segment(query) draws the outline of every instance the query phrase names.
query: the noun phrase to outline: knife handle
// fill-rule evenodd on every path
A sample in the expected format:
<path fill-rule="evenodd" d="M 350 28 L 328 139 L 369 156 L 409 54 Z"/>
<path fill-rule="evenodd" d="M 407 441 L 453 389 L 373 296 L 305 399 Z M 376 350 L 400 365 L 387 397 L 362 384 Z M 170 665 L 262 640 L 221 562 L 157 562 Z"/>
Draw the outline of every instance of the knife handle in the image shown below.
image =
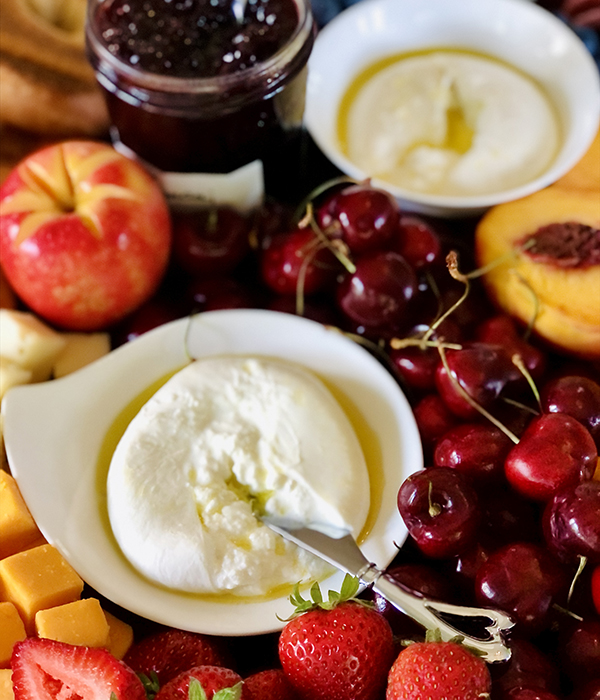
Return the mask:
<path fill-rule="evenodd" d="M 360 580 L 385 598 L 388 602 L 427 629 L 439 629 L 443 640 L 447 641 L 458 636 L 463 637 L 465 644 L 476 649 L 487 663 L 495 663 L 507 661 L 510 657 L 511 651 L 504 637 L 514 625 L 514 621 L 502 611 L 449 604 L 428 599 L 403 586 L 389 576 L 381 572 L 375 566 L 370 566 L 368 570 L 360 574 Z M 481 630 L 480 634 L 475 634 L 474 629 Z"/>

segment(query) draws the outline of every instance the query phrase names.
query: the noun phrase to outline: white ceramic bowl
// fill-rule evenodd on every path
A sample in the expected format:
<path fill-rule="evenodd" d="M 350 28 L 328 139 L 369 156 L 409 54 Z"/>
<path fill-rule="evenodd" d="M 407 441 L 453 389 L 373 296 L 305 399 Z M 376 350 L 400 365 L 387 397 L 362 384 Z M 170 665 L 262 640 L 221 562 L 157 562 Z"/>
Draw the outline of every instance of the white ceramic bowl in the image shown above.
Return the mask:
<path fill-rule="evenodd" d="M 543 86 L 554 104 L 559 116 L 562 133 L 562 145 L 552 164 L 542 175 L 519 187 L 488 195 L 466 196 L 442 196 L 416 193 L 374 179 L 372 183 L 393 193 L 404 208 L 421 213 L 451 217 L 478 214 L 495 204 L 520 198 L 549 185 L 572 168 L 587 150 L 597 131 L 600 118 L 600 82 L 597 68 L 589 52 L 575 33 L 551 13 L 534 4 L 517 0 L 363 0 L 341 13 L 319 33 L 310 59 L 305 123 L 315 142 L 332 163 L 352 178 L 362 180 L 370 176 L 354 164 L 341 152 L 336 129 L 340 101 L 352 80 L 365 68 L 379 59 L 402 52 L 444 47 L 468 49 L 500 59 L 523 71 Z"/>
<path fill-rule="evenodd" d="M 405 477 L 423 466 L 419 434 L 409 403 L 388 371 L 361 347 L 338 332 L 310 320 L 283 313 L 255 310 L 214 311 L 166 324 L 121 347 L 91 365 L 59 380 L 13 388 L 3 398 L 4 435 L 10 466 L 26 502 L 46 539 L 57 547 L 84 580 L 106 598 L 139 615 L 175 627 L 209 634 L 233 636 L 264 633 L 280 629 L 293 609 L 287 598 L 234 600 L 185 594 L 156 585 L 139 574 L 122 555 L 110 530 L 106 502 L 106 474 L 111 454 L 126 425 L 146 399 L 141 394 L 169 373 L 188 364 L 189 358 L 228 354 L 260 355 L 292 360 L 318 373 L 349 402 L 349 419 L 362 421 L 361 429 L 375 437 L 370 448 L 377 478 L 372 480 L 372 526 L 361 547 L 368 560 L 386 567 L 407 535 L 396 505 L 397 490 Z M 339 573 L 323 583 L 323 588 L 339 588 L 343 577 Z M 119 415 L 118 431 L 113 427 Z"/>

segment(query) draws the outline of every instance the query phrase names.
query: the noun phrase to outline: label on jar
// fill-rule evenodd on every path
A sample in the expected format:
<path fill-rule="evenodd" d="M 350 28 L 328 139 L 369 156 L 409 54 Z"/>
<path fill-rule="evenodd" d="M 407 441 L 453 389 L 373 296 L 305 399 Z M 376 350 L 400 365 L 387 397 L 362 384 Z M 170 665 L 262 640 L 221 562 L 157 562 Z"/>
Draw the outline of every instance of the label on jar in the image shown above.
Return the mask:
<path fill-rule="evenodd" d="M 228 173 L 196 173 L 163 171 L 139 158 L 135 152 L 120 141 L 117 134 L 113 133 L 113 144 L 116 150 L 139 162 L 153 175 L 160 185 L 171 207 L 178 211 L 198 209 L 210 205 L 228 205 L 243 213 L 256 209 L 262 204 L 264 197 L 264 170 L 262 161 L 258 159 Z"/>

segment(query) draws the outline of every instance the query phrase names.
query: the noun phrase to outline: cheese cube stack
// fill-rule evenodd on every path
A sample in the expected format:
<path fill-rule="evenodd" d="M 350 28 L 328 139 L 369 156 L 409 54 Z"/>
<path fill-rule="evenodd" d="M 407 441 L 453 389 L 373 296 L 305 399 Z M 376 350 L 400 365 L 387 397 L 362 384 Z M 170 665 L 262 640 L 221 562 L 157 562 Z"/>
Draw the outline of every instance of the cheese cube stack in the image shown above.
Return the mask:
<path fill-rule="evenodd" d="M 71 333 L 55 331 L 31 313 L 12 309 L 0 308 L 0 400 L 11 387 L 32 382 L 45 381 L 52 377 L 59 378 L 77 370 L 110 352 L 110 337 L 108 333 Z"/>
<path fill-rule="evenodd" d="M 10 696 L 3 693 L 3 683 L 9 678 L 7 687 L 11 690 L 10 675 L 3 672 L 9 669 L 13 646 L 28 635 L 48 638 L 76 645 L 107 648 L 117 658 L 122 659 L 133 642 L 132 627 L 101 608 L 100 602 L 94 598 L 81 598 L 84 582 L 55 547 L 45 542 L 25 504 L 13 477 L 5 471 L 0 470 L 0 700 Z"/>
<path fill-rule="evenodd" d="M 67 343 L 62 336 L 45 324 L 33 314 L 26 312 L 7 309 L 0 309 L 0 357 L 19 367 L 32 373 L 31 381 L 44 381 L 50 377 L 54 362 Z"/>

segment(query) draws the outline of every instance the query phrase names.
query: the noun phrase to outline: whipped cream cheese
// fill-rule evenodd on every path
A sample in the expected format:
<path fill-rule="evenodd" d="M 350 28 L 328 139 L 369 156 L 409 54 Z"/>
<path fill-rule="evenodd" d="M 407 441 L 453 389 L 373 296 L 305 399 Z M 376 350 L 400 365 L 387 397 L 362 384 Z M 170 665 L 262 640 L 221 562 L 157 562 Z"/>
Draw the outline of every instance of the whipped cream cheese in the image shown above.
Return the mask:
<path fill-rule="evenodd" d="M 553 107 L 544 93 L 532 79 L 499 61 L 475 54 L 441 49 L 425 53 L 411 54 L 383 61 L 362 74 L 347 95 L 340 116 L 340 128 L 342 144 L 347 156 L 370 176 L 412 191 L 442 195 L 477 195 L 501 191 L 522 185 L 540 175 L 552 162 L 559 145 L 559 127 Z"/>
<path fill-rule="evenodd" d="M 197 360 L 173 376 L 147 402 L 126 429 L 111 460 L 107 485 L 109 518 L 116 540 L 130 563 L 149 579 L 168 587 L 196 593 L 231 593 L 237 595 L 264 595 L 276 588 L 309 578 L 321 578 L 330 571 L 328 565 L 281 538 L 255 518 L 253 503 L 267 514 L 303 523 L 318 523 L 352 531 L 357 537 L 366 520 L 369 507 L 369 478 L 361 446 L 345 413 L 321 380 L 302 367 L 284 361 L 232 356 Z"/>

